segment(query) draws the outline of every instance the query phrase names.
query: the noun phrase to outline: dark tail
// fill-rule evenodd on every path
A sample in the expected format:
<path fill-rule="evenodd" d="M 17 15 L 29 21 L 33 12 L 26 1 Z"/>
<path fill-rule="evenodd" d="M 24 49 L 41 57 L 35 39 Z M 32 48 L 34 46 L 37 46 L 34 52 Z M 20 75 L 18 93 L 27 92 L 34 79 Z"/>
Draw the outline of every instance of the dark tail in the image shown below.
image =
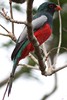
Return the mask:
<path fill-rule="evenodd" d="M 8 97 L 10 94 L 11 90 L 14 77 L 15 71 L 16 69 L 18 64 L 18 60 L 15 60 L 14 63 L 12 71 L 10 75 L 10 76 L 8 84 Z"/>

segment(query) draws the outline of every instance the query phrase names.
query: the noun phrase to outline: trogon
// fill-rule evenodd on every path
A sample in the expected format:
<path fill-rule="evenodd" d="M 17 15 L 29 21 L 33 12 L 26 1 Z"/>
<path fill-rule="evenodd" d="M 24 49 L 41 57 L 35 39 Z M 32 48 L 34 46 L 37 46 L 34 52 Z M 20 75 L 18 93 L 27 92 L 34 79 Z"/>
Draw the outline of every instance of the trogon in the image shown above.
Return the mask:
<path fill-rule="evenodd" d="M 53 17 L 55 11 L 61 10 L 61 7 L 60 6 L 55 4 L 56 3 L 50 2 L 43 2 L 45 3 L 41 4 L 37 10 L 37 13 L 33 16 L 32 25 L 32 29 L 33 27 L 34 34 L 38 41 L 40 45 L 46 41 L 50 36 L 52 32 Z M 11 56 L 11 58 L 14 62 L 12 71 L 10 77 L 10 81 L 9 85 L 8 94 L 9 95 L 11 90 L 12 84 L 12 82 L 16 68 L 20 60 L 26 58 L 24 57 L 28 56 L 29 52 L 31 52 L 35 49 L 34 48 L 31 42 L 29 41 L 27 32 L 27 28 L 25 25 L 25 28 L 24 28 L 22 33 L 21 34 L 18 39 L 14 50 Z"/>

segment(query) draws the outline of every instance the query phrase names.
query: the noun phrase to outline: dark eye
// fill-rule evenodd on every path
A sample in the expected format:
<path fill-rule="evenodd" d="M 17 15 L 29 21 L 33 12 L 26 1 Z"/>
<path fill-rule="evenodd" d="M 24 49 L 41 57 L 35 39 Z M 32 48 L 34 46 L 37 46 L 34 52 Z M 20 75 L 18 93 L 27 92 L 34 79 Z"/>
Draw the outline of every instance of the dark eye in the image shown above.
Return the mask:
<path fill-rule="evenodd" d="M 55 6 L 53 5 L 49 5 L 49 8 L 53 8 Z"/>

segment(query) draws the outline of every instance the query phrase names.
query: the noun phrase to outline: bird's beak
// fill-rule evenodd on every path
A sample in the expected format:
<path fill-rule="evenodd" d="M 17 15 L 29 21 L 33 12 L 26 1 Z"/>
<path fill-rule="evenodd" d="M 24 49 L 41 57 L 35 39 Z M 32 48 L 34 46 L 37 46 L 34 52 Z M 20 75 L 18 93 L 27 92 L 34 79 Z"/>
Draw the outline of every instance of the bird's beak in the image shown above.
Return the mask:
<path fill-rule="evenodd" d="M 55 9 L 57 11 L 62 10 L 62 9 L 58 4 Z"/>

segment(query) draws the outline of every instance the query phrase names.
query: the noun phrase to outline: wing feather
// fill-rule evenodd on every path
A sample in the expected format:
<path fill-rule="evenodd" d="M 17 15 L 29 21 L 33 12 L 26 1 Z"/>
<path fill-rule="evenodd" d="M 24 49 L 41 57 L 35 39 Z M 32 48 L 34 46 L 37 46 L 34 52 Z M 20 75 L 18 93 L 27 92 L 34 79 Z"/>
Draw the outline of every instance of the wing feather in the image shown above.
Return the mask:
<path fill-rule="evenodd" d="M 16 56 L 21 47 L 23 46 L 26 41 L 28 41 L 29 44 L 29 42 L 27 32 L 27 27 L 25 25 L 25 29 L 24 27 L 23 31 L 19 37 L 16 45 L 14 50 L 13 51 L 12 55 L 11 56 L 12 61 L 14 59 L 15 59 Z M 44 25 L 47 21 L 47 17 L 45 15 L 41 15 L 37 18 L 34 18 L 33 22 L 32 20 L 32 26 L 34 31 L 38 29 Z M 26 47 L 28 45 L 27 43 Z M 24 48 L 23 47 L 23 49 L 24 49 Z"/>

